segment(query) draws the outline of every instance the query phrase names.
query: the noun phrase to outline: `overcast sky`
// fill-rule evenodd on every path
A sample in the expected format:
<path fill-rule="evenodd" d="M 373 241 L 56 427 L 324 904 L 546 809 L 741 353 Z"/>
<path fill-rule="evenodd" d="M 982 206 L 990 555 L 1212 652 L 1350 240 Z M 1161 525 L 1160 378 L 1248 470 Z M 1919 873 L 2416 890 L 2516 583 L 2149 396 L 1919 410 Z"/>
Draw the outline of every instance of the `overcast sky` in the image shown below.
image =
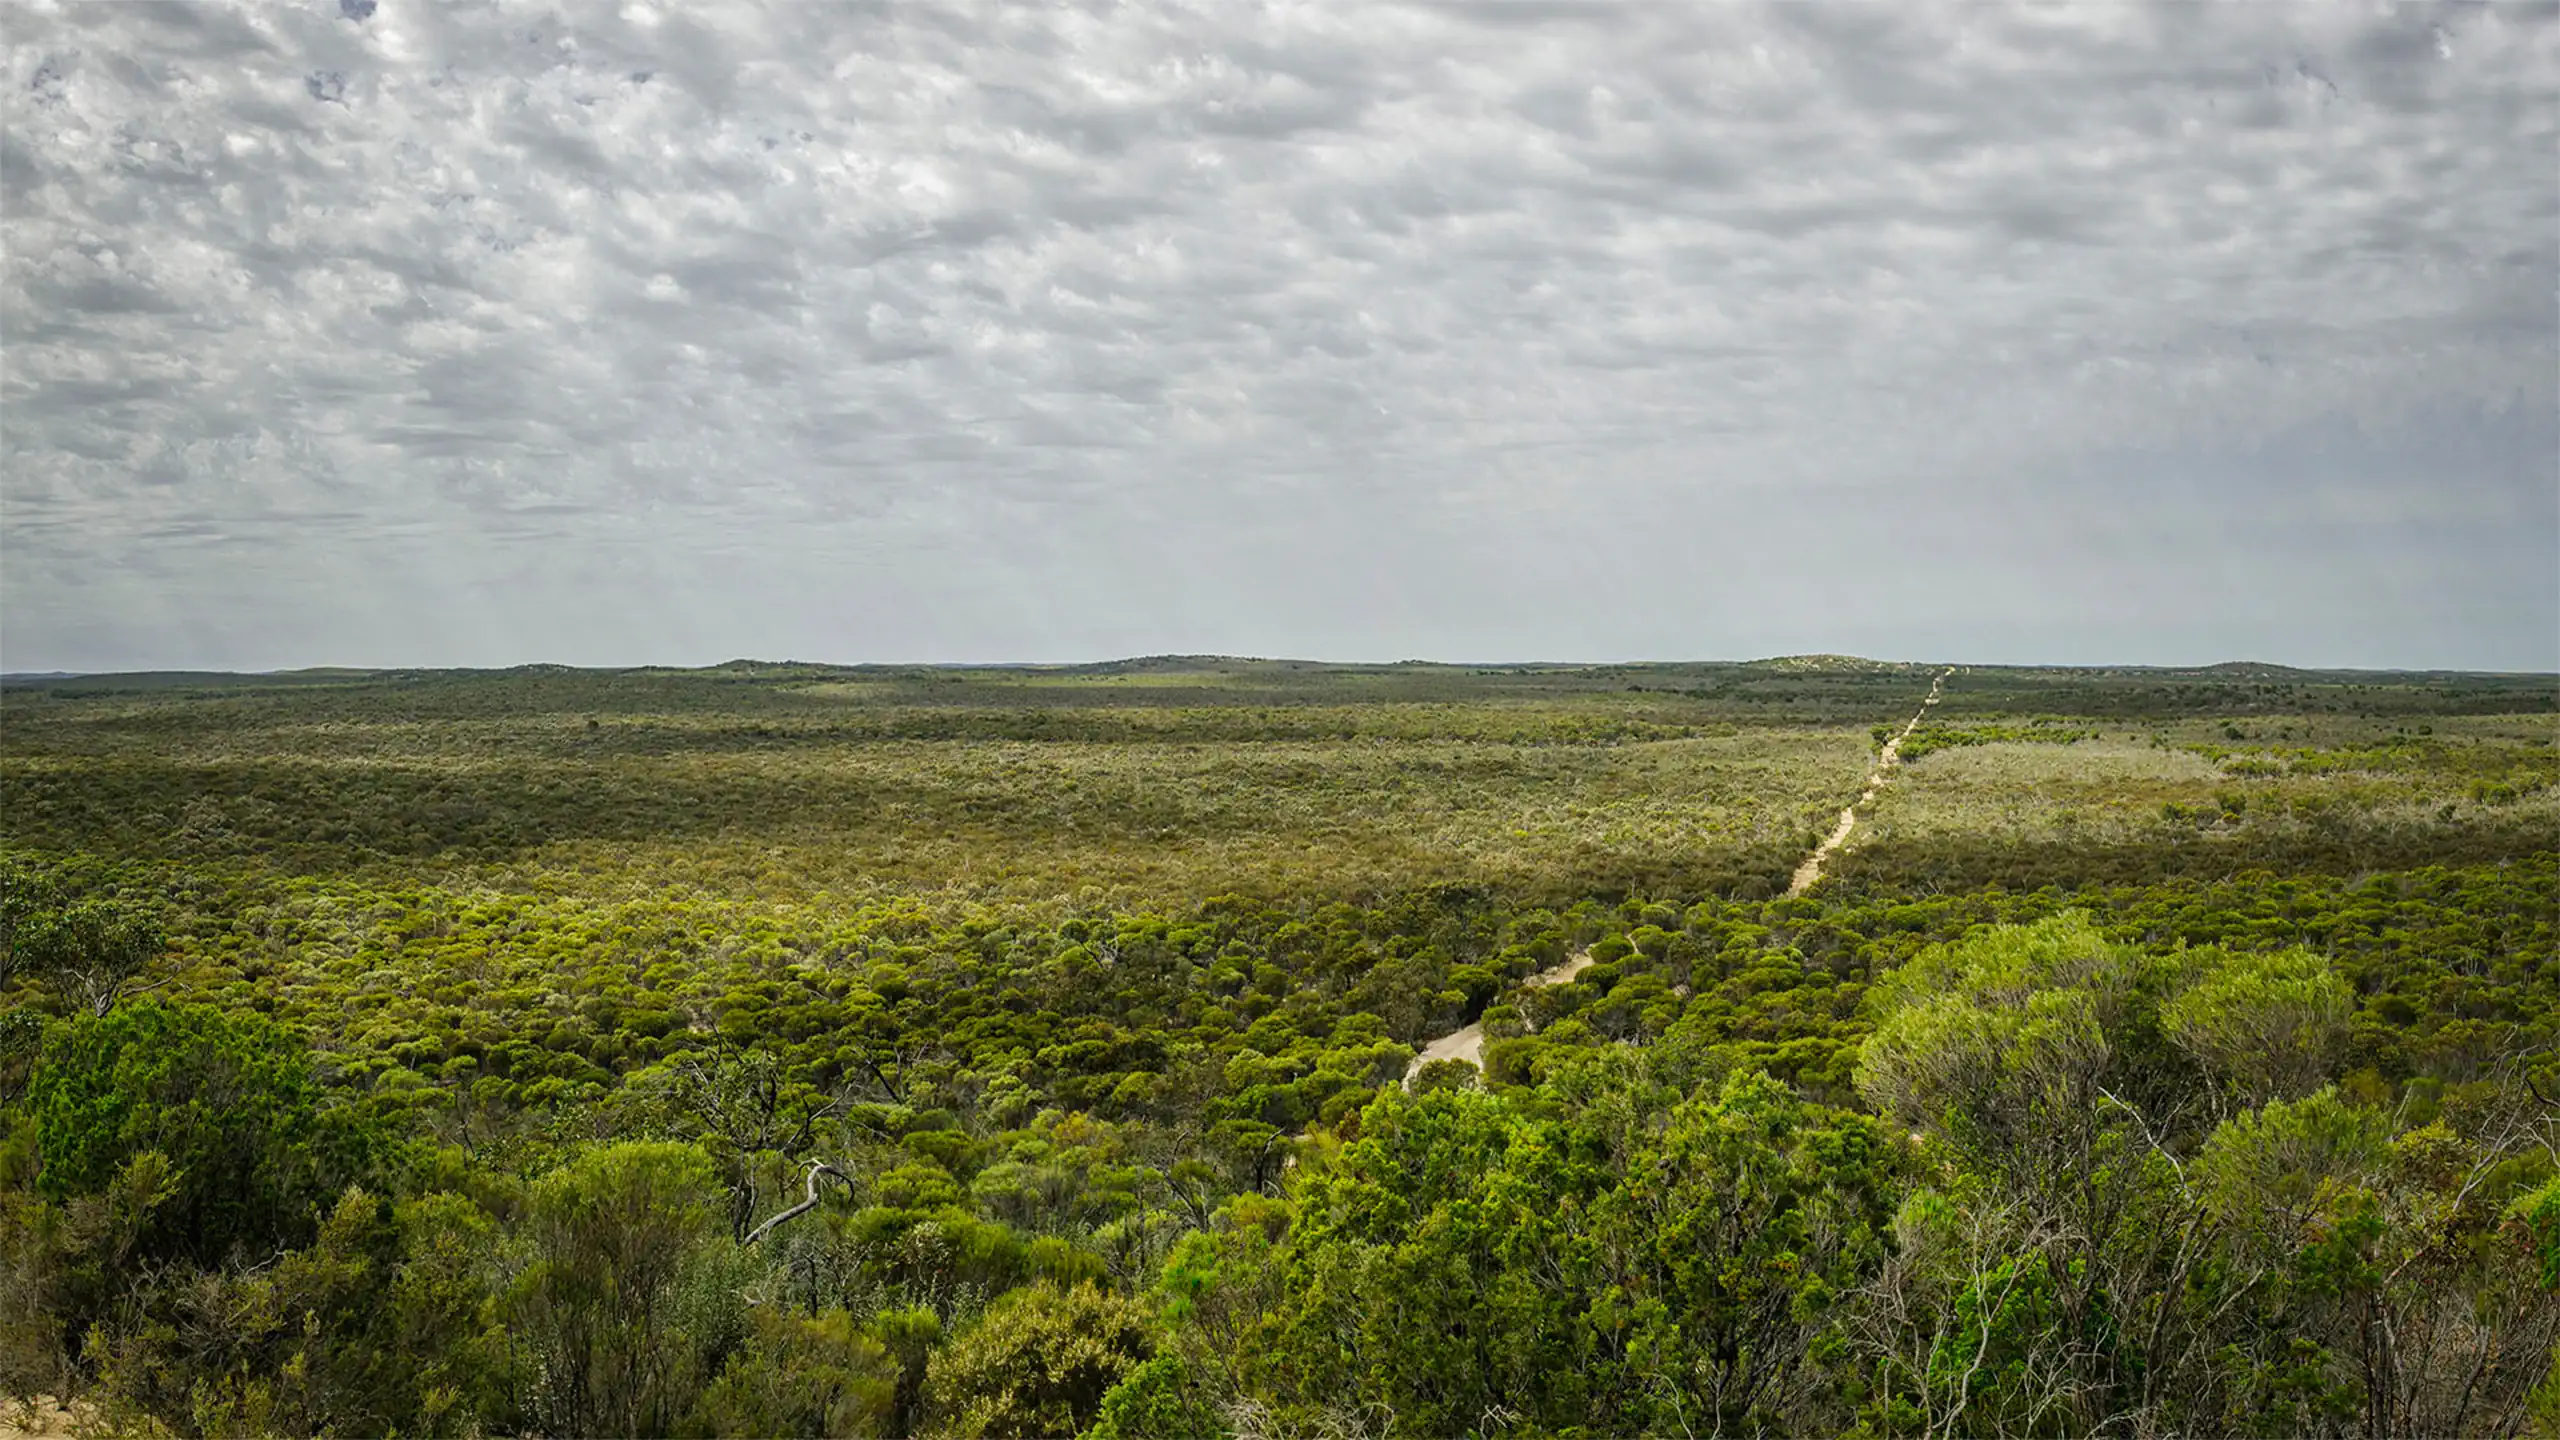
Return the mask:
<path fill-rule="evenodd" d="M 1340 658 L 1731 658 L 1821 650 L 1915 659 L 2560 668 L 2560 15 L 2551 4 L 2473 6 L 1505 3 L 534 5 L 362 0 L 247 7 L 10 3 L 6 11 L 0 507 L 0 666 L 13 670 L 317 665 L 1077 659 L 1192 651 Z"/>

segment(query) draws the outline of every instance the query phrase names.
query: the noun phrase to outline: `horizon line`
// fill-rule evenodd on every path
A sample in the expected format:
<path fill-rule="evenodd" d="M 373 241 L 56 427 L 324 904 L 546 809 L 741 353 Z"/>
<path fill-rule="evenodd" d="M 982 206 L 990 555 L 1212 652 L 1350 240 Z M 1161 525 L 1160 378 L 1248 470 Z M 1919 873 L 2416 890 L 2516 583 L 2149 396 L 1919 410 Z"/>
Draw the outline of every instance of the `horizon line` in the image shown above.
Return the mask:
<path fill-rule="evenodd" d="M 2560 679 L 2560 670 L 2387 666 L 2310 666 L 2255 659 L 2229 659 L 2183 664 L 2160 663 L 1887 659 L 1836 652 L 1804 652 L 1743 658 L 1617 659 L 1449 659 L 1343 660 L 1203 652 L 1158 652 L 1083 660 L 840 661 L 743 657 L 708 663 L 579 664 L 553 661 L 527 661 L 504 665 L 381 664 L 373 665 L 321 664 L 260 669 L 165 667 L 113 670 L 0 671 L 0 685 L 23 686 L 65 681 L 191 676 L 234 679 L 340 678 L 354 680 L 411 674 L 489 675 L 542 670 L 597 674 L 646 672 L 693 673 L 741 669 L 1013 671 L 1070 671 L 1134 665 L 1231 664 L 1304 666 L 1349 670 L 1390 670 L 1399 668 L 1580 670 L 1766 666 L 1793 662 L 1915 670 L 1943 668 L 2020 671 L 2127 671 L 2172 674 L 2211 671 L 2280 671 L 2306 675 L 2457 676 Z"/>

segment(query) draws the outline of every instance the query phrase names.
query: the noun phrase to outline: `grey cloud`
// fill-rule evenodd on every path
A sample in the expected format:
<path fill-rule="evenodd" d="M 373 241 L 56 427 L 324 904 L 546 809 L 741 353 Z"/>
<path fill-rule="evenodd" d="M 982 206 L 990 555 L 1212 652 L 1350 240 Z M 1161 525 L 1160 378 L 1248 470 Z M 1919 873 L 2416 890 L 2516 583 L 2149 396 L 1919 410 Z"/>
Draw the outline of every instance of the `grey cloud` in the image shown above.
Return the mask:
<path fill-rule="evenodd" d="M 244 16 L 218 8 L 184 3 L 179 0 L 136 0 L 118 7 L 120 23 L 140 23 L 164 43 L 183 44 L 191 55 L 202 59 L 239 60 L 273 52 L 274 47 Z"/>
<path fill-rule="evenodd" d="M 2322 514 L 2316 546 L 2269 523 L 2233 535 L 2276 571 L 2395 545 L 2485 607 L 2560 588 L 2541 430 L 2493 417 L 2553 414 L 2560 241 L 2560 18 L 2551 6 L 1341 6 L 1230 12 L 1181 6 L 383 4 L 282 8 L 31 6 L 14 15 L 0 102 L 0 325 L 9 353 L 0 467 L 0 635 L 14 667 L 351 659 L 372 640 L 280 614 L 312 584 L 375 587 L 348 615 L 523 613 L 524 625 L 427 637 L 431 660 L 839 653 L 798 614 L 939 616 L 890 647 L 904 657 L 1252 647 L 1355 653 L 1725 653 L 2025 635 L 2000 616 L 2015 578 L 1927 573 L 1891 522 L 1973 546 L 1934 516 L 2033 526 L 2039 556 L 2082 551 L 2131 604 L 2166 604 L 2108 549 L 2129 543 L 2165 567 L 2224 499 Z M 1498 572 L 1543 548 L 1602 565 L 1628 531 L 1688 537 L 1697 584 L 1514 604 Z M 678 598 L 694 619 L 561 597 L 549 577 L 699 573 L 684 556 L 748 548 L 768 557 L 754 586 Z M 2287 613 L 2305 652 L 2379 635 L 2369 658 L 2426 661 L 2429 638 L 2327 590 L 2339 614 Z M 2346 424 L 2394 464 L 2342 487 L 2263 449 L 2268 436 Z M 2405 439 L 2469 426 L 2493 442 L 2448 458 L 2468 508 L 2419 526 L 2389 497 L 2427 492 Z M 2217 474 L 2215 496 L 2159 482 L 2176 519 L 2127 540 L 2083 474 Z M 1773 566 L 1830 526 L 1881 571 L 1825 601 Z M 105 558 L 145 534 L 257 536 L 271 581 L 217 547 L 96 582 Z M 1094 575 L 1149 566 L 1138 545 L 1300 558 L 1202 569 L 1174 590 Z M 2482 655 L 2548 651 L 2548 606 L 2485 627 Z M 474 548 L 490 538 L 555 547 L 552 570 L 507 568 Z M 970 587 L 1049 596 L 1058 614 L 1034 628 Z M 1344 586 L 1346 567 L 1410 571 L 1413 588 Z M 1799 626 L 1752 602 L 1768 586 L 1810 608 Z M 1351 594 L 1383 596 L 1374 635 L 1341 608 Z M 168 628 L 172 607 L 226 611 L 224 625 Z M 2084 616 L 2091 659 L 2128 635 Z M 162 655 L 171 634 L 229 649 Z"/>

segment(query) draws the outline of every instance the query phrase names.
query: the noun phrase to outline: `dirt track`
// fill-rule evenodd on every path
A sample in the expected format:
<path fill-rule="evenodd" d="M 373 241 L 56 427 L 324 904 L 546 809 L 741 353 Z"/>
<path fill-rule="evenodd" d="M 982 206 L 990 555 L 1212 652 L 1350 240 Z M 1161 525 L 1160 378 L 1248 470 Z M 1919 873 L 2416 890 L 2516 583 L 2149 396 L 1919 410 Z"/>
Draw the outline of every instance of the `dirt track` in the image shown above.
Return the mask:
<path fill-rule="evenodd" d="M 1900 744 L 1911 734 L 1939 700 L 1944 680 L 1955 672 L 1951 666 L 1936 677 L 1921 706 L 1904 728 L 1884 745 L 1858 800 L 1842 811 L 1834 829 L 1795 871 L 1787 895 L 1799 895 L 1821 879 L 1823 862 L 1853 832 L 1858 808 L 1872 801 L 1898 762 Z M 1408 1087 L 1424 1065 L 1440 1060 L 1462 1060 L 1481 1068 L 1485 1039 L 1480 1020 L 1429 1042 L 1411 1061 L 1404 1079 Z M 1521 983 L 1530 988 L 1566 983 L 1594 962 L 1586 950 L 1551 969 L 1534 974 Z"/>
<path fill-rule="evenodd" d="M 0 1399 L 0 1440 L 60 1440 L 75 1433 L 75 1425 L 84 1417 L 59 1404 L 50 1396 L 38 1395 L 30 1404 Z"/>
<path fill-rule="evenodd" d="M 1898 763 L 1900 745 L 1913 732 L 1939 700 L 1944 680 L 1954 673 L 1952 666 L 1938 674 L 1919 709 L 1901 731 L 1885 743 L 1858 799 L 1842 811 L 1833 830 L 1795 871 L 1787 895 L 1800 895 L 1821 879 L 1824 861 L 1848 838 L 1854 829 L 1858 808 L 1872 801 Z"/>
<path fill-rule="evenodd" d="M 1480 1020 L 1428 1043 L 1410 1064 L 1405 1078 L 1408 1085 L 1424 1065 L 1439 1060 L 1463 1060 L 1481 1068 L 1484 1037 Z M 1576 954 L 1558 966 L 1533 974 L 1522 982 L 1524 989 L 1566 983 L 1594 962 L 1589 953 L 1585 951 Z"/>

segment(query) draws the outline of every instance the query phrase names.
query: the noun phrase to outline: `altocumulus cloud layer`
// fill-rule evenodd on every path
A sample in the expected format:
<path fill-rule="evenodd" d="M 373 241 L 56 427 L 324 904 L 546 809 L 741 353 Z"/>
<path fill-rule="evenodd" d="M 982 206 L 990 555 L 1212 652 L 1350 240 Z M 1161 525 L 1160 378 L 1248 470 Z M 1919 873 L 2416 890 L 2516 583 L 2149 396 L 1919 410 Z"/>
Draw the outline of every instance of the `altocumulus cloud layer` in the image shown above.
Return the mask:
<path fill-rule="evenodd" d="M 1827 649 L 1916 657 L 2550 667 L 2560 663 L 2560 13 L 2545 5 L 1593 6 L 1554 3 L 525 5 L 334 0 L 288 7 L 13 4 L 6 15 L 0 633 L 6 668 L 829 659 L 1052 659 L 1180 649 L 1379 658 L 1715 656 Z"/>

